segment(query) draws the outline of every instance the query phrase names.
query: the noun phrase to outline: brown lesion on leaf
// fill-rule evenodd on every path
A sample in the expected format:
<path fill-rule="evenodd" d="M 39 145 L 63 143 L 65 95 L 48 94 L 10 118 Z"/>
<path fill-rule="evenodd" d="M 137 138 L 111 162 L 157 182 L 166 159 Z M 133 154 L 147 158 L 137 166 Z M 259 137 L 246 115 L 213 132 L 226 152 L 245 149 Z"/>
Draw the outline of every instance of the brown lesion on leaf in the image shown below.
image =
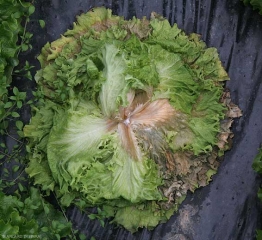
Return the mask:
<path fill-rule="evenodd" d="M 191 166 L 190 157 L 190 153 L 188 152 L 178 152 L 174 153 L 172 158 L 175 166 L 176 166 L 176 174 L 185 175 L 189 173 L 190 171 L 190 164 Z"/>
<path fill-rule="evenodd" d="M 142 160 L 142 153 L 140 148 L 138 145 L 137 137 L 136 137 L 131 125 L 130 124 L 126 124 L 125 121 L 122 121 L 118 123 L 118 131 L 122 146 L 126 151 L 126 152 L 132 156 L 134 160 Z"/>
<path fill-rule="evenodd" d="M 127 34 L 128 33 L 126 38 L 128 39 L 132 34 L 135 34 L 138 38 L 142 40 L 143 39 L 147 38 L 152 30 L 151 25 L 150 27 L 150 22 L 148 19 L 144 18 L 140 19 L 142 20 L 138 19 L 133 19 L 126 22 L 125 23 L 123 26 L 123 28 L 127 30 Z"/>
<path fill-rule="evenodd" d="M 183 151 L 181 150 L 169 155 L 170 153 L 167 154 L 167 161 L 168 171 L 162 175 L 166 180 L 164 186 L 161 186 L 160 189 L 165 197 L 167 197 L 168 201 L 166 205 L 167 208 L 172 206 L 174 202 L 182 196 L 186 195 L 188 191 L 194 192 L 195 189 L 199 187 L 206 186 L 210 180 L 210 176 L 206 173 L 211 169 L 216 171 L 219 165 L 221 160 L 218 156 L 218 148 L 214 148 L 213 151 L 207 154 L 203 154 L 196 156 L 190 151 Z"/>
<path fill-rule="evenodd" d="M 218 141 L 217 146 L 222 150 L 226 150 L 231 148 L 232 143 L 232 139 L 234 135 L 231 131 L 230 129 L 234 118 L 237 118 L 242 116 L 242 112 L 240 108 L 232 102 L 229 90 L 225 90 L 220 100 L 220 102 L 226 106 L 227 108 L 225 115 L 225 119 L 221 121 L 220 128 L 220 132 L 218 135 Z"/>
<path fill-rule="evenodd" d="M 166 165 L 167 171 L 172 172 L 174 172 L 177 168 L 176 164 L 175 157 L 172 151 L 168 151 L 167 149 L 166 154 Z"/>
<path fill-rule="evenodd" d="M 119 20 L 118 18 L 114 18 L 110 17 L 112 18 L 107 18 L 101 21 L 97 22 L 96 22 L 90 27 L 94 30 L 98 32 L 106 31 L 108 29 L 115 25 L 119 24 Z"/>
<path fill-rule="evenodd" d="M 124 149 L 131 155 L 134 160 L 142 160 L 144 154 L 148 154 L 150 158 L 156 160 L 159 164 L 164 166 L 159 160 L 166 150 L 168 145 L 165 141 L 165 136 L 162 128 L 171 126 L 176 116 L 176 110 L 172 107 L 167 99 L 163 99 L 151 100 L 153 91 L 154 90 L 148 87 L 148 89 L 132 91 L 127 94 L 128 106 L 125 107 L 121 106 L 118 111 L 117 115 L 108 120 L 108 131 L 118 131 L 120 141 Z"/>
<path fill-rule="evenodd" d="M 231 99 L 230 92 L 229 90 L 226 90 L 223 94 L 220 101 L 226 106 L 227 106 L 228 110 L 226 113 L 226 117 L 231 118 L 237 118 L 242 116 L 242 112 L 240 108 L 235 104 L 233 103 Z"/>

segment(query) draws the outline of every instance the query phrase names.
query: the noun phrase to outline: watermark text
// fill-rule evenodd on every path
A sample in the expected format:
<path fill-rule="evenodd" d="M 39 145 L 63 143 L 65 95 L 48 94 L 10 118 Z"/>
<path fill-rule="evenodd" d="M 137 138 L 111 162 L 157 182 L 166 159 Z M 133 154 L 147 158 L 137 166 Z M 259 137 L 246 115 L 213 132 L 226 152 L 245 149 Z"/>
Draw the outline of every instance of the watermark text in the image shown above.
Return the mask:
<path fill-rule="evenodd" d="M 0 236 L 4 239 L 37 239 L 35 238 L 40 239 L 40 235 L 2 235 Z"/>

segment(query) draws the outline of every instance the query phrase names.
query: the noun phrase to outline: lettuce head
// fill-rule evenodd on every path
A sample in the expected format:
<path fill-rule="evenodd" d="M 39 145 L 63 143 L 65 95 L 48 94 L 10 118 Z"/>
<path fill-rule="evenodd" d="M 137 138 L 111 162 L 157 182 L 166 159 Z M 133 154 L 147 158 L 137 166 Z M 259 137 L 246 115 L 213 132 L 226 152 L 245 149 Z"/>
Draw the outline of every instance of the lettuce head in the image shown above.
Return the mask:
<path fill-rule="evenodd" d="M 121 17 L 112 15 L 111 10 L 103 8 L 96 8 L 78 17 L 72 30 L 68 30 L 61 38 L 44 46 L 39 57 L 41 68 L 35 76 L 38 90 L 44 97 L 33 107 L 33 116 L 29 124 L 25 126 L 24 133 L 28 140 L 27 149 L 30 161 L 26 170 L 30 177 L 46 191 L 55 191 L 64 207 L 73 204 L 84 206 L 96 206 L 104 210 L 104 217 L 112 217 L 112 221 L 134 233 L 140 227 L 154 228 L 157 224 L 167 221 L 185 197 L 187 192 L 208 184 L 212 176 L 217 170 L 221 156 L 230 146 L 232 119 L 241 115 L 239 108 L 231 102 L 229 92 L 224 90 L 224 81 L 229 79 L 221 64 L 216 49 L 207 47 L 197 34 L 187 35 L 175 25 L 171 26 L 164 18 L 152 12 L 151 20 L 143 19 L 125 20 Z"/>

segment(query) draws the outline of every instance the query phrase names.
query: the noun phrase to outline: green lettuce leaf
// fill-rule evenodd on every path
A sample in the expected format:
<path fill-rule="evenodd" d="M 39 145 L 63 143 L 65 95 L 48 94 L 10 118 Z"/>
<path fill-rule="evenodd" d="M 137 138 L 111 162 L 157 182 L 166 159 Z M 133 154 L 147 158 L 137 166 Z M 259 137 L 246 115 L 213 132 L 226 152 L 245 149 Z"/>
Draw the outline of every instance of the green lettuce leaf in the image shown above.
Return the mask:
<path fill-rule="evenodd" d="M 76 110 L 71 110 L 67 115 L 63 112 L 54 118 L 54 124 L 48 140 L 47 149 L 47 155 L 50 168 L 53 174 L 54 179 L 60 183 L 62 189 L 67 192 L 69 186 L 74 189 L 81 191 L 92 203 L 100 202 L 104 199 L 114 199 L 123 198 L 134 202 L 138 202 L 142 200 L 161 199 L 162 197 L 157 188 L 161 183 L 157 173 L 157 168 L 154 162 L 147 159 L 143 161 L 134 161 L 120 146 L 121 144 L 116 133 L 107 133 L 107 123 L 98 112 L 94 105 L 89 105 L 90 109 L 87 110 L 88 102 L 79 104 Z M 61 117 L 66 120 L 61 122 Z M 88 157 L 85 151 L 88 149 Z M 89 184 L 82 184 L 89 181 Z"/>
<path fill-rule="evenodd" d="M 99 98 L 101 106 L 101 109 L 104 115 L 108 117 L 112 117 L 117 109 L 119 108 L 120 103 L 120 99 L 118 99 L 122 92 L 125 86 L 125 81 L 123 81 L 125 68 L 126 68 L 125 64 L 125 60 L 123 54 L 119 53 L 119 49 L 114 45 L 106 45 L 102 52 L 102 62 L 104 66 L 103 75 L 106 80 L 102 86 Z"/>
<path fill-rule="evenodd" d="M 145 227 L 149 229 L 150 230 L 160 223 L 166 222 L 173 214 L 173 212 L 177 210 L 177 206 L 175 206 L 167 211 L 163 210 L 157 203 L 152 201 L 147 204 L 142 204 L 134 206 L 130 206 L 123 208 L 119 208 L 115 215 L 113 222 L 117 223 L 121 223 L 123 225 L 132 232 L 136 232 L 139 228 Z"/>

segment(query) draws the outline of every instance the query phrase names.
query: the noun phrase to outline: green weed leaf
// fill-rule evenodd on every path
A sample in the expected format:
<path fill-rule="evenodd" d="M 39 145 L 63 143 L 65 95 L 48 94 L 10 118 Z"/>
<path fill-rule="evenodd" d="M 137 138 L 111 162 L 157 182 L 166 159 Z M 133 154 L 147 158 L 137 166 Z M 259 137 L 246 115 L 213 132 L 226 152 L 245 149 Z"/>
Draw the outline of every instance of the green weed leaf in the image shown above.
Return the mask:
<path fill-rule="evenodd" d="M 43 28 L 45 27 L 45 21 L 43 20 L 39 20 L 39 23 L 42 29 Z"/>

